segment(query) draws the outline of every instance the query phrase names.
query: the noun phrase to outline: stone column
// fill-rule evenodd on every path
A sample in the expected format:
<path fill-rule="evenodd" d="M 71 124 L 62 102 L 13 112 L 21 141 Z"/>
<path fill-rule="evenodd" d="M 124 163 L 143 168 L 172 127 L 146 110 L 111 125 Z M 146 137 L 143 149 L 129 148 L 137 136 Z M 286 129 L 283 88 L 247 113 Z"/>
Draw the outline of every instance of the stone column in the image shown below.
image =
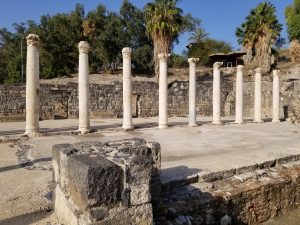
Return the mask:
<path fill-rule="evenodd" d="M 238 65 L 237 67 L 236 82 L 236 118 L 235 123 L 239 124 L 243 123 L 243 67 L 242 65 Z"/>
<path fill-rule="evenodd" d="M 193 127 L 197 126 L 196 121 L 196 64 L 199 60 L 199 58 L 190 58 L 188 59 L 189 65 L 189 126 Z"/>
<path fill-rule="evenodd" d="M 280 116 L 280 100 L 279 79 L 279 75 L 280 71 L 278 70 L 273 70 L 273 117 L 272 122 L 280 122 L 279 118 Z"/>
<path fill-rule="evenodd" d="M 88 57 L 89 49 L 90 47 L 88 43 L 84 41 L 81 41 L 78 46 L 79 50 L 79 68 L 78 85 L 79 107 L 79 131 L 83 134 L 87 134 L 90 130 L 90 114 L 89 93 L 89 66 Z"/>
<path fill-rule="evenodd" d="M 262 117 L 262 109 L 261 105 L 262 99 L 261 79 L 262 75 L 262 70 L 261 68 L 257 68 L 256 70 L 255 68 L 255 94 L 254 111 L 254 122 L 257 123 L 261 123 L 263 122 Z"/>
<path fill-rule="evenodd" d="M 39 110 L 40 106 L 39 93 L 39 51 L 38 49 L 40 40 L 38 35 L 33 34 L 29 34 L 27 37 L 27 55 L 26 78 L 26 123 L 25 134 L 32 136 L 36 136 L 39 131 Z"/>
<path fill-rule="evenodd" d="M 127 48 L 123 48 L 122 52 L 123 60 L 123 125 L 122 127 L 126 130 L 133 130 L 132 117 L 132 106 L 131 108 L 132 103 L 131 98 L 132 100 L 132 92 L 131 71 L 131 55 L 132 51 L 130 48 L 126 47 Z"/>
<path fill-rule="evenodd" d="M 167 62 L 170 55 L 165 53 L 159 53 L 158 56 L 160 64 L 159 69 L 159 128 L 163 129 L 168 127 L 168 89 L 167 72 L 168 68 L 167 67 Z"/>
<path fill-rule="evenodd" d="M 221 62 L 215 62 L 213 66 L 213 119 L 212 124 L 216 125 L 220 125 L 221 123 L 221 99 L 220 80 L 220 67 L 224 64 Z"/>

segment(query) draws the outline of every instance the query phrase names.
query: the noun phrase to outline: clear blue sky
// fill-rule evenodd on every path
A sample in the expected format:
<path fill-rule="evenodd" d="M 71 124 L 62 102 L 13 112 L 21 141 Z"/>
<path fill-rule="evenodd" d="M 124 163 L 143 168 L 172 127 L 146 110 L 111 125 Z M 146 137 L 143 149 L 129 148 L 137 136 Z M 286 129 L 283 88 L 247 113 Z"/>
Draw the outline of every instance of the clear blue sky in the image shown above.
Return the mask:
<path fill-rule="evenodd" d="M 207 31 L 211 37 L 228 42 L 235 48 L 238 48 L 235 35 L 235 28 L 240 25 L 248 14 L 250 10 L 264 0 L 182 0 L 179 5 L 185 13 L 190 13 L 194 16 L 200 18 L 202 21 L 202 25 Z M 12 24 L 22 22 L 29 20 L 39 21 L 40 16 L 47 14 L 52 15 L 59 12 L 69 12 L 74 9 L 75 3 L 82 3 L 85 7 L 85 11 L 87 12 L 92 9 L 95 9 L 98 4 L 103 4 L 111 11 L 118 11 L 123 0 L 39 0 L 4 0 L 1 2 L 0 13 L 0 27 L 5 27 L 12 31 Z M 277 7 L 277 14 L 280 21 L 284 26 L 282 36 L 286 38 L 286 28 L 284 14 L 286 6 L 292 4 L 293 0 L 269 0 Z M 180 39 L 179 45 L 175 47 L 175 52 L 181 52 L 188 43 L 189 34 L 185 34 Z M 151 0 L 130 0 L 133 4 L 141 8 Z"/>

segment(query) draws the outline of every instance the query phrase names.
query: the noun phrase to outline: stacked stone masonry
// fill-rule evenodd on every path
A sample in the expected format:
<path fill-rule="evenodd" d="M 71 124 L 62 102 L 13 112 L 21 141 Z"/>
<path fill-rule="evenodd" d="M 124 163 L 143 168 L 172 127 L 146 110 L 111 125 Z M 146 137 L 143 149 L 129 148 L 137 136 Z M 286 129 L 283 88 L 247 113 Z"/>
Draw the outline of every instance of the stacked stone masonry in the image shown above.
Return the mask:
<path fill-rule="evenodd" d="M 84 142 L 73 144 L 62 144 L 53 146 L 53 165 L 55 186 L 54 197 L 54 209 L 61 223 L 73 225 L 166 225 L 226 225 L 230 224 L 241 225 L 247 224 L 252 225 L 260 224 L 270 219 L 283 215 L 296 208 L 300 201 L 300 155 L 290 156 L 258 164 L 208 174 L 201 176 L 195 174 L 182 180 L 160 181 L 161 159 L 160 145 L 156 143 L 148 143 L 141 139 L 128 139 L 111 142 Z"/>
<path fill-rule="evenodd" d="M 158 225 L 170 224 L 177 225 L 181 224 L 202 225 L 225 225 L 229 224 L 240 225 L 257 225 L 279 216 L 284 215 L 298 207 L 300 200 L 300 166 L 299 161 L 286 163 L 280 166 L 265 168 L 257 168 L 257 170 L 247 172 L 222 179 L 219 177 L 211 180 L 203 178 L 199 182 L 171 189 L 162 188 L 162 202 L 161 207 L 155 217 Z M 230 223 L 223 222 L 227 218 Z M 231 172 L 228 171 L 227 176 Z"/>
<path fill-rule="evenodd" d="M 54 207 L 57 215 L 60 221 L 65 224 L 80 225 L 111 225 L 115 224 L 126 225 L 130 224 L 149 225 L 153 225 L 153 211 L 151 201 L 155 204 L 159 204 L 160 194 L 160 169 L 161 165 L 160 146 L 158 143 L 147 143 L 141 139 L 131 139 L 122 141 L 108 142 L 97 142 L 77 143 L 73 145 L 67 144 L 55 145 L 53 148 L 53 157 L 54 179 L 56 184 L 54 195 Z"/>
<path fill-rule="evenodd" d="M 40 91 L 40 120 L 63 118 L 78 118 L 78 88 L 76 83 L 65 85 L 57 85 L 41 84 Z M 122 118 L 123 111 L 122 90 L 122 82 L 113 82 L 110 84 L 90 84 L 90 106 L 91 118 Z M 134 117 L 149 117 L 158 116 L 158 84 L 153 82 L 133 82 L 132 111 Z M 0 85 L 0 98 L 1 102 L 0 111 L 0 120 L 7 121 L 21 119 L 25 120 L 25 86 Z M 188 111 L 189 96 L 188 89 L 189 83 L 185 81 L 176 81 L 168 84 L 169 112 L 169 116 L 188 116 Z M 300 106 L 298 98 L 300 91 L 300 81 L 280 82 L 280 118 L 287 117 L 291 117 L 296 113 Z M 212 116 L 212 81 L 202 80 L 197 79 L 196 88 L 197 101 L 196 104 L 197 116 Z M 235 83 L 225 80 L 221 80 L 221 116 L 235 116 Z M 244 82 L 243 93 L 243 116 L 253 118 L 254 110 L 254 82 Z M 272 118 L 272 82 L 262 81 L 262 112 L 263 118 Z"/>

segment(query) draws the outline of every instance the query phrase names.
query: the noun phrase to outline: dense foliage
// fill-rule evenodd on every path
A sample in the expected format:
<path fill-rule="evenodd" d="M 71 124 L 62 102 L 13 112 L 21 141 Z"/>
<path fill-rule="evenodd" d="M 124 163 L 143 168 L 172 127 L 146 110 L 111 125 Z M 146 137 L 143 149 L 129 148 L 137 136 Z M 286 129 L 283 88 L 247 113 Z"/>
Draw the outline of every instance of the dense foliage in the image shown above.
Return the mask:
<path fill-rule="evenodd" d="M 210 65 L 209 56 L 210 55 L 216 53 L 227 53 L 232 51 L 232 49 L 231 45 L 223 41 L 216 40 L 214 39 L 208 38 L 200 42 L 192 45 L 188 52 L 188 56 L 191 57 L 199 58 L 199 64 L 208 66 Z"/>
<path fill-rule="evenodd" d="M 295 39 L 300 41 L 300 0 L 294 0 L 294 4 L 287 7 L 285 12 L 287 27 L 288 27 L 287 31 L 288 31 L 289 40 L 291 41 L 295 40 Z"/>
<path fill-rule="evenodd" d="M 145 13 L 146 21 L 146 28 L 148 33 L 151 37 L 153 42 L 154 49 L 154 53 L 155 71 L 157 76 L 158 70 L 158 60 L 157 55 L 160 53 L 170 53 L 172 48 L 173 42 L 177 40 L 180 35 L 184 32 L 188 31 L 192 31 L 200 24 L 200 20 L 195 19 L 190 15 L 183 15 L 183 10 L 177 7 L 178 0 L 154 0 L 156 1 L 147 4 L 144 9 Z"/>
<path fill-rule="evenodd" d="M 69 13 L 60 13 L 52 16 L 48 15 L 42 16 L 39 22 L 27 21 L 26 23 L 14 24 L 15 32 L 10 32 L 5 28 L 0 29 L 0 82 L 15 83 L 22 81 L 22 64 L 25 70 L 26 56 L 26 36 L 30 33 L 34 33 L 40 36 L 41 40 L 40 53 L 40 74 L 41 78 L 52 78 L 71 74 L 77 72 L 78 60 L 78 41 L 85 40 L 91 44 L 90 63 L 90 68 L 92 73 L 99 72 L 103 69 L 113 71 L 122 60 L 121 52 L 122 48 L 128 46 L 134 50 L 132 58 L 134 67 L 138 70 L 149 70 L 151 67 L 151 63 L 153 52 L 152 42 L 148 36 L 146 30 L 143 11 L 131 4 L 128 0 L 124 0 L 119 13 L 113 12 L 108 12 L 104 5 L 99 5 L 96 9 L 85 14 L 83 5 L 77 4 L 74 10 Z M 22 62 L 21 59 L 21 50 L 22 52 Z"/>
<path fill-rule="evenodd" d="M 210 38 L 209 39 L 209 35 L 204 29 L 200 27 L 195 30 L 191 35 L 189 39 L 191 42 L 187 55 L 188 57 L 192 57 L 199 58 L 199 64 L 202 65 L 206 65 L 206 66 L 210 65 L 209 59 L 209 55 L 216 53 L 227 53 L 231 51 L 232 51 L 232 47 L 228 43 Z"/>
<path fill-rule="evenodd" d="M 245 21 L 241 26 L 237 28 L 236 33 L 239 42 L 247 53 L 247 57 L 245 57 L 245 63 L 250 64 L 261 67 L 264 73 L 268 73 L 275 62 L 273 46 L 274 47 L 282 29 L 282 26 L 279 22 L 276 15 L 276 10 L 273 4 L 269 2 L 261 2 L 256 8 L 251 10 Z"/>
<path fill-rule="evenodd" d="M 40 52 L 40 78 L 52 78 L 76 73 L 78 69 L 78 45 L 79 41 L 85 40 L 89 42 L 91 46 L 90 59 L 90 73 L 97 73 L 103 70 L 113 72 L 122 60 L 121 51 L 123 47 L 131 47 L 133 50 L 132 60 L 134 69 L 140 71 L 147 72 L 152 71 L 154 59 L 152 37 L 154 44 L 154 49 L 159 46 L 166 51 L 171 51 L 174 41 L 178 41 L 179 35 L 186 31 L 191 31 L 200 21 L 194 18 L 190 15 L 182 15 L 182 9 L 176 8 L 176 12 L 170 10 L 176 7 L 177 0 L 155 0 L 153 6 L 157 11 L 151 11 L 150 7 L 152 3 L 148 4 L 143 11 L 132 4 L 127 0 L 123 0 L 119 13 L 108 11 L 105 6 L 100 4 L 97 8 L 85 14 L 83 5 L 77 4 L 74 10 L 69 13 L 59 13 L 53 16 L 47 15 L 42 16 L 39 22 L 27 21 L 26 23 L 14 24 L 15 32 L 10 32 L 5 28 L 0 29 L 0 82 L 15 83 L 25 81 L 25 72 L 22 74 L 22 68 L 25 69 L 26 51 L 26 36 L 30 33 L 34 33 L 40 36 L 41 41 Z M 164 17 L 158 25 L 163 34 L 159 38 L 160 42 L 165 43 L 164 47 L 157 45 L 157 38 L 153 38 L 157 31 L 155 22 L 150 22 L 149 18 L 155 18 L 159 17 L 157 13 L 167 13 L 161 15 Z"/>

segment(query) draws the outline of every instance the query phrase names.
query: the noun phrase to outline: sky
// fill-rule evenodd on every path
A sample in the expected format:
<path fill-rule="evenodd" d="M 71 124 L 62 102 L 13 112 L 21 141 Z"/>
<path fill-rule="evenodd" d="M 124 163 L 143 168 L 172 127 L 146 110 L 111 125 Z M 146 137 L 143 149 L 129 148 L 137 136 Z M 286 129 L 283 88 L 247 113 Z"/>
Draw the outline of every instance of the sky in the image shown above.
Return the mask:
<path fill-rule="evenodd" d="M 240 26 L 251 9 L 256 7 L 259 3 L 265 0 L 181 0 L 178 7 L 182 8 L 184 13 L 191 13 L 194 17 L 198 17 L 202 22 L 202 26 L 210 35 L 210 37 L 227 42 L 232 45 L 234 49 L 238 49 L 239 47 L 236 40 L 235 33 L 236 27 Z M 96 8 L 97 5 L 104 4 L 109 11 L 118 11 L 122 3 L 122 0 L 37 0 L 2 0 L 0 10 L 0 28 L 5 27 L 12 31 L 13 31 L 12 24 L 17 23 L 24 22 L 28 20 L 33 20 L 38 22 L 41 16 L 46 14 L 53 15 L 57 13 L 69 12 L 74 9 L 76 3 L 80 3 L 84 5 L 86 12 Z M 282 37 L 287 38 L 284 13 L 286 6 L 292 4 L 294 0 L 270 0 L 276 7 L 279 20 L 283 25 Z M 180 54 L 188 43 L 189 34 L 185 34 L 180 37 L 180 43 L 174 47 L 174 51 Z M 142 7 L 151 0 L 130 0 L 133 4 L 140 8 Z"/>

